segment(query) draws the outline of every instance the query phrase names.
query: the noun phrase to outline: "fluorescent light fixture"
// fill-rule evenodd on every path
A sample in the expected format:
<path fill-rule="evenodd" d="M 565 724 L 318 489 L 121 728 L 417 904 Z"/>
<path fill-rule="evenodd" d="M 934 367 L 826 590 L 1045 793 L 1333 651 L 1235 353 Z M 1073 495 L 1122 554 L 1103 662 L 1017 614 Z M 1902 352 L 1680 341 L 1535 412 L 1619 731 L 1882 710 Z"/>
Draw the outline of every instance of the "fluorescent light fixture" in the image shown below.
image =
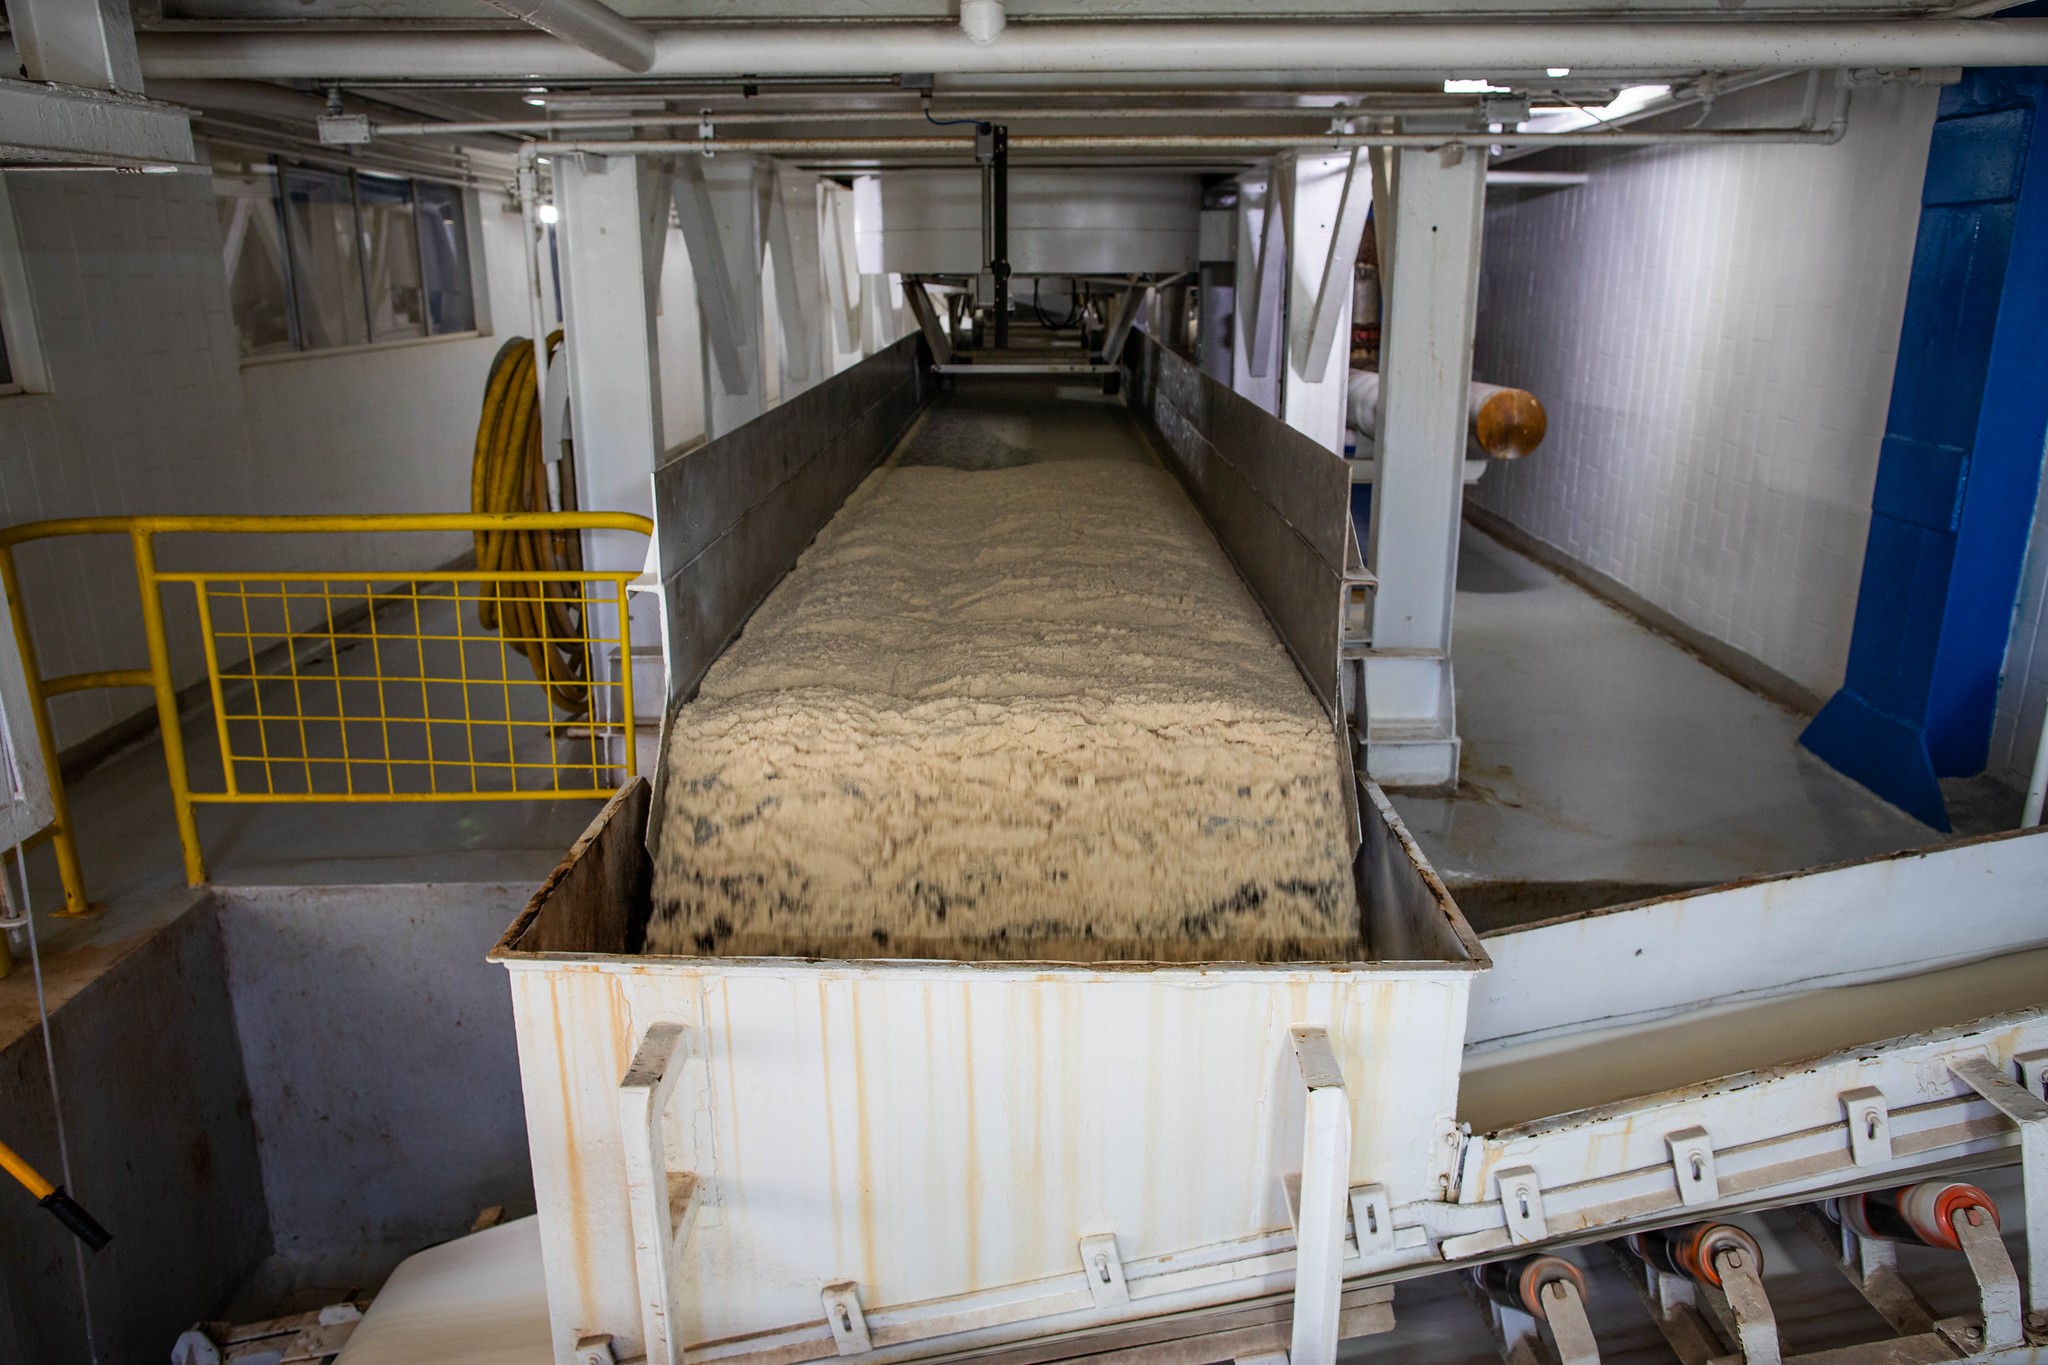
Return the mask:
<path fill-rule="evenodd" d="M 1569 76 L 1571 69 L 1568 67 L 1552 67 L 1546 69 L 1546 75 L 1550 78 L 1557 79 Z"/>
<path fill-rule="evenodd" d="M 1448 94 L 1466 94 L 1507 93 L 1508 87 L 1496 85 L 1485 79 L 1446 79 L 1443 84 L 1443 91 Z"/>
<path fill-rule="evenodd" d="M 536 163 L 540 165 L 547 165 L 551 164 L 551 158 L 546 156 L 537 156 Z"/>
<path fill-rule="evenodd" d="M 536 215 L 540 224 L 552 226 L 559 221 L 559 211 L 553 203 L 542 203 L 537 207 Z"/>
<path fill-rule="evenodd" d="M 546 103 L 545 99 L 538 96 L 530 95 L 524 98 L 524 103 L 530 106 L 539 107 L 544 107 Z"/>

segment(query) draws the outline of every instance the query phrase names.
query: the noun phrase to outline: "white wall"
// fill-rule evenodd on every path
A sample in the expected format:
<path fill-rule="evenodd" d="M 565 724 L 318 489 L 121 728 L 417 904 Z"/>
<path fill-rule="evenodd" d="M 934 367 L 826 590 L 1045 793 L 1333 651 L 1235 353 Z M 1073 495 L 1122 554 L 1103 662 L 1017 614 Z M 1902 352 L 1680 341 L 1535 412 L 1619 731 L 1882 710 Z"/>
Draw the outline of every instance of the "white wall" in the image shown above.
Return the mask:
<path fill-rule="evenodd" d="M 2023 788 L 2028 780 L 2048 709 L 2048 487 L 2038 494 L 2029 548 L 2007 649 L 1996 709 L 1987 771 Z"/>
<path fill-rule="evenodd" d="M 1586 169 L 1591 182 L 1575 188 L 1491 192 L 1487 215 L 1474 377 L 1533 389 L 1549 410 L 1549 439 L 1525 462 L 1491 470 L 1472 492 L 1473 501 L 1822 698 L 1839 686 L 1845 667 L 1936 97 L 1934 89 L 1888 86 L 1855 91 L 1847 138 L 1835 147 L 1739 145 L 1550 155 L 1518 164 L 1533 169 Z M 1709 126 L 1796 120 L 1804 88 L 1790 80 L 1722 100 Z"/>
<path fill-rule="evenodd" d="M 471 453 L 486 371 L 504 335 L 527 330 L 517 223 L 498 213 L 495 195 L 479 196 L 491 301 L 501 334 L 244 365 L 238 355 L 211 181 L 203 175 L 129 177 L 86 173 L 37 173 L 6 176 L 51 391 L 0 397 L 0 514 L 9 523 L 61 516 L 162 513 L 467 510 Z M 99 538 L 24 547 L 19 551 L 32 626 L 45 676 L 146 662 L 132 561 L 126 543 Z M 194 567 L 202 554 L 216 567 L 436 566 L 463 550 L 466 536 L 326 541 L 318 551 L 249 544 L 227 547 L 166 540 L 165 565 Z M 150 706 L 146 691 L 78 693 L 52 702 L 62 747 Z M 179 629 L 175 590 L 170 602 L 180 685 L 203 675 L 192 631 Z"/>

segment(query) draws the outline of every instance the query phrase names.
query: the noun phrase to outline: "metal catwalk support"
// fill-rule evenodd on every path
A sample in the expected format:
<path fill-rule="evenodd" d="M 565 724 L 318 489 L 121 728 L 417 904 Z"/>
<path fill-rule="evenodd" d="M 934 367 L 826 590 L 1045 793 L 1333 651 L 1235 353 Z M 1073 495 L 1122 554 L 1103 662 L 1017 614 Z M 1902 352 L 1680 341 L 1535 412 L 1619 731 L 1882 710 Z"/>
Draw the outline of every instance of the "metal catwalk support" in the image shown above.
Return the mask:
<path fill-rule="evenodd" d="M 659 278 L 665 214 L 656 213 L 669 172 L 666 164 L 639 157 L 570 157 L 555 163 L 555 191 L 561 237 L 562 301 L 580 501 L 583 506 L 651 515 L 651 473 L 665 449 L 660 400 L 658 339 L 648 282 Z M 590 568 L 637 568 L 645 560 L 645 541 L 623 533 L 593 533 L 587 538 Z"/>
<path fill-rule="evenodd" d="M 1370 774 L 1387 786 L 1433 788 L 1456 784 L 1459 758 L 1450 650 L 1486 157 L 1421 149 L 1399 149 L 1391 218 L 1393 251 L 1381 362 L 1384 394 L 1376 440 L 1379 463 L 1374 489 L 1368 563 L 1380 577 L 1366 672 Z"/>

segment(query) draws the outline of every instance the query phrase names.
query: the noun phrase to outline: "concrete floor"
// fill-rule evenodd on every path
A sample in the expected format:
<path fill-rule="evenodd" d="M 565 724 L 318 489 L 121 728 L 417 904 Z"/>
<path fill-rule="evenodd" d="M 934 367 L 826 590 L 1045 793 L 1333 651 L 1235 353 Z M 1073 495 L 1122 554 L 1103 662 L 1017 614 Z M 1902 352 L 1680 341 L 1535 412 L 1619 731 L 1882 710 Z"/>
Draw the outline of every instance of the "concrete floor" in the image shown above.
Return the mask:
<path fill-rule="evenodd" d="M 1396 795 L 1393 803 L 1478 926 L 1616 903 L 1677 889 L 1864 857 L 1944 841 L 1944 837 L 1843 776 L 1796 744 L 1807 718 L 1752 692 L 1640 623 L 1468 525 L 1462 540 L 1453 645 L 1463 779 L 1452 797 Z"/>

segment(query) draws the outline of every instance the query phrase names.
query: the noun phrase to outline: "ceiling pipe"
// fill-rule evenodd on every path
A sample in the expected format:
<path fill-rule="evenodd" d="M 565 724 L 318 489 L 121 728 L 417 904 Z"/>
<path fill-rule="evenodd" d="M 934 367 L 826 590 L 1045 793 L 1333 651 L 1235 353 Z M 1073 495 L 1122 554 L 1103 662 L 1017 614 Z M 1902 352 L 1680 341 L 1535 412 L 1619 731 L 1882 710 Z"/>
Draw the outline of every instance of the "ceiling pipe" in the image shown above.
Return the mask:
<path fill-rule="evenodd" d="M 1393 21 L 1154 22 L 1037 22 L 1007 27 L 998 41 L 976 44 L 959 25 L 881 23 L 694 25 L 651 32 L 630 24 L 591 0 L 537 0 L 550 13 L 596 11 L 654 46 L 643 71 L 664 77 L 893 75 L 908 71 L 987 74 L 1245 71 L 1427 73 L 1493 76 L 1569 66 L 1574 72 L 2048 66 L 2048 20 L 1662 21 L 1397 22 Z M 470 76 L 517 76 L 535 79 L 601 79 L 619 69 L 608 60 L 525 34 L 448 32 L 226 31 L 198 34 L 138 33 L 144 75 L 155 79 L 446 79 Z M 510 0 L 520 10 L 536 0 Z"/>
<path fill-rule="evenodd" d="M 652 33 L 613 11 L 598 0 L 487 0 L 494 8 L 634 74 L 649 72 L 656 60 L 656 44 Z"/>
<path fill-rule="evenodd" d="M 960 26 L 971 42 L 980 45 L 993 41 L 1008 26 L 1003 0 L 960 0 Z"/>
<path fill-rule="evenodd" d="M 553 134 L 695 125 L 708 121 L 715 126 L 927 121 L 924 108 L 884 110 L 714 110 L 698 113 L 433 122 L 397 122 L 374 125 L 376 137 L 417 137 L 528 133 Z M 1139 119 L 1152 120 L 1275 119 L 1313 122 L 1394 114 L 1440 114 L 1461 112 L 1456 106 L 1418 101 L 1405 105 L 1293 107 L 1225 106 L 1201 107 L 1110 106 L 1087 108 L 1016 108 L 969 105 L 930 110 L 935 115 L 978 121 L 1100 121 L 1106 119 Z"/>

